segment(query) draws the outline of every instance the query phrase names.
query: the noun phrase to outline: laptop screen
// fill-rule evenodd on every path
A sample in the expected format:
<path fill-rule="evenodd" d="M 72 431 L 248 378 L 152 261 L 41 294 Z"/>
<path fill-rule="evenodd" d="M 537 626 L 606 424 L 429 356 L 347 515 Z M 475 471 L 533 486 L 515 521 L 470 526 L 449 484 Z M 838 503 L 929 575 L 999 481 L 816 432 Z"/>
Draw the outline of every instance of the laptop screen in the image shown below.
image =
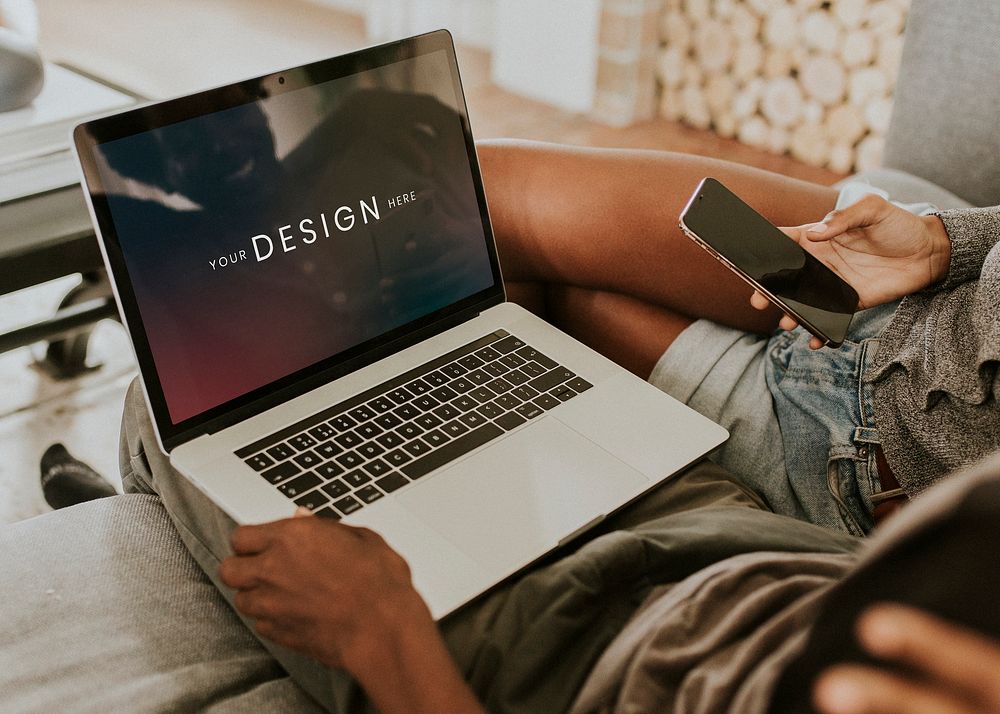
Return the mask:
<path fill-rule="evenodd" d="M 260 98 L 95 145 L 95 164 L 170 421 L 175 425 L 330 359 L 399 332 L 429 316 L 495 286 L 495 273 L 466 139 L 464 107 L 449 51 L 443 49 L 316 83 L 306 67 L 228 89 Z"/>

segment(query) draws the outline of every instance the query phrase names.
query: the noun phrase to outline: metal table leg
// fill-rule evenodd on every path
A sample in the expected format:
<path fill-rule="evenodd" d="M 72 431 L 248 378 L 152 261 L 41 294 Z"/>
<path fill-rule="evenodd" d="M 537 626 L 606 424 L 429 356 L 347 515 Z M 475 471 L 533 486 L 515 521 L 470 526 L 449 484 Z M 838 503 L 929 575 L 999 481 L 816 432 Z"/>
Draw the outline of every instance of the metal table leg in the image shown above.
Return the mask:
<path fill-rule="evenodd" d="M 69 291 L 60 304 L 55 320 L 62 318 L 65 329 L 64 337 L 48 342 L 45 358 L 37 364 L 56 379 L 68 379 L 98 368 L 101 364 L 87 365 L 87 351 L 94 324 L 100 319 L 107 318 L 118 319 L 118 313 L 111 295 L 110 284 L 104 269 L 82 274 L 80 283 Z"/>

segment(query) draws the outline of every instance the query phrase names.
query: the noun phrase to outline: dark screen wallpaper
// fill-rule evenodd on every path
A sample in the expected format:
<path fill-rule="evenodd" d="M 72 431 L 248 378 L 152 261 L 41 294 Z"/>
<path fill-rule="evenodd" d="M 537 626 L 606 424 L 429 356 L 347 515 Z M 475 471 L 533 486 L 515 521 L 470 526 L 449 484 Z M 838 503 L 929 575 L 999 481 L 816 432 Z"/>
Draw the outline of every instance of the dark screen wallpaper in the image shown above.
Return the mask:
<path fill-rule="evenodd" d="M 100 145 L 102 180 L 171 418 L 175 424 L 494 285 L 447 56 L 441 52 L 283 94 Z"/>

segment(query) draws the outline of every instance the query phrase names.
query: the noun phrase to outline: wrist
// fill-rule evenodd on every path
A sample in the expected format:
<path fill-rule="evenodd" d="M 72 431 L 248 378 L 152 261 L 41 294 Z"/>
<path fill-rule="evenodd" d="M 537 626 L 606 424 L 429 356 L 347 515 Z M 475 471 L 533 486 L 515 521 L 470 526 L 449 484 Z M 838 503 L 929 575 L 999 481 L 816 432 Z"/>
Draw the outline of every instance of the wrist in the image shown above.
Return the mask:
<path fill-rule="evenodd" d="M 426 605 L 417 597 L 414 602 L 408 602 L 380 618 L 379 632 L 353 648 L 350 655 L 345 654 L 344 667 L 355 677 L 377 709 L 384 714 L 399 712 L 418 714 L 446 711 L 458 714 L 483 713 L 478 703 L 459 672 Z"/>
<path fill-rule="evenodd" d="M 398 599 L 391 603 L 373 603 L 374 607 L 367 615 L 369 621 L 366 627 L 359 629 L 349 646 L 345 647 L 342 656 L 342 666 L 364 685 L 366 676 L 398 666 L 397 660 L 403 650 L 414 648 L 415 641 L 426 638 L 436 630 L 430 611 L 414 591 L 412 598 Z"/>
<path fill-rule="evenodd" d="M 949 271 L 951 259 L 951 242 L 943 223 L 937 215 L 928 215 L 921 218 L 926 228 L 930 247 L 928 261 L 930 278 L 927 285 L 933 285 L 946 279 Z"/>

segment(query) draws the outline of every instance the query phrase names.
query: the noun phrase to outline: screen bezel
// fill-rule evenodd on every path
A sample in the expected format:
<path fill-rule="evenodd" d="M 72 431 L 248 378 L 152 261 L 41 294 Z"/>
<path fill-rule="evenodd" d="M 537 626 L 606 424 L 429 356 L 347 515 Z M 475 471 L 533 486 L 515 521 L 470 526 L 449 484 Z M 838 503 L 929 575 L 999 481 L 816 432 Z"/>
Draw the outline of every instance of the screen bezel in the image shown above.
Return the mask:
<path fill-rule="evenodd" d="M 160 443 L 166 451 L 203 434 L 219 431 L 470 319 L 506 299 L 476 151 L 452 39 L 447 29 L 433 32 L 204 91 L 195 94 L 148 105 L 81 124 L 74 129 L 73 138 L 102 249 L 122 316 L 133 346 Z M 97 163 L 97 148 L 102 144 L 189 119 L 440 51 L 446 50 L 493 278 L 493 285 L 462 300 L 180 422 L 172 423 L 106 196 Z"/>
<path fill-rule="evenodd" d="M 712 193 L 724 193 L 739 202 L 748 211 L 757 215 L 774 229 L 776 236 L 791 241 L 788 237 L 718 180 L 707 176 L 699 183 L 679 217 L 679 226 L 683 233 L 745 281 L 750 286 L 765 296 L 783 311 L 792 317 L 827 346 L 836 348 L 843 344 L 854 313 L 842 313 L 846 318 L 843 324 L 843 331 L 836 334 L 829 334 L 818 327 L 805 311 L 795 309 L 765 287 L 688 225 L 687 219 L 697 211 L 721 210 L 712 200 Z M 815 261 L 856 296 L 855 289 L 828 267 L 795 243 L 795 245 L 806 257 Z"/>

